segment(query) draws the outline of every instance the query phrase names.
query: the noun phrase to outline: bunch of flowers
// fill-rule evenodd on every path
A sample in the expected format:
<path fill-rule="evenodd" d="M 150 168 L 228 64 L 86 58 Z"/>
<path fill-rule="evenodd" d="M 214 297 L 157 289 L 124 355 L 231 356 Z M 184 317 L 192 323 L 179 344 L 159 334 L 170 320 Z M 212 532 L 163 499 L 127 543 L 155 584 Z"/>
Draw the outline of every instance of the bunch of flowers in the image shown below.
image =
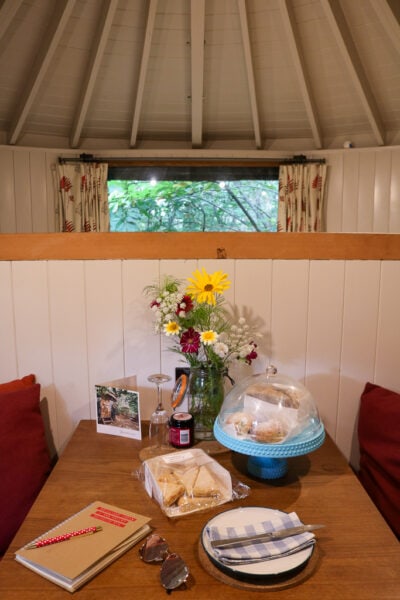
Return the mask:
<path fill-rule="evenodd" d="M 188 278 L 184 290 L 182 281 L 167 275 L 160 285 L 147 286 L 144 291 L 151 299 L 150 305 L 155 318 L 155 331 L 164 334 L 172 339 L 172 350 L 183 356 L 191 367 L 213 367 L 223 369 L 233 360 L 239 360 L 250 364 L 257 356 L 255 339 L 258 335 L 253 333 L 243 316 L 235 323 L 225 308 L 223 294 L 231 286 L 227 275 L 220 270 L 209 275 L 203 267 L 202 271 L 197 270 Z"/>

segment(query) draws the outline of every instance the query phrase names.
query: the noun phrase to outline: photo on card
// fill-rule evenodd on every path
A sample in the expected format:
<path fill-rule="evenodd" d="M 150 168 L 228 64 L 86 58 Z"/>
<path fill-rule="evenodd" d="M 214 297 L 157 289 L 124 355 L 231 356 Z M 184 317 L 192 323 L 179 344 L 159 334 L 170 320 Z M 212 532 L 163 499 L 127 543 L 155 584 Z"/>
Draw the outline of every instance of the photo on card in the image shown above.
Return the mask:
<path fill-rule="evenodd" d="M 125 378 L 95 385 L 96 393 L 96 412 L 97 432 L 115 435 L 137 439 L 142 439 L 141 430 L 140 405 L 139 393 L 136 388 L 136 376 Z"/>

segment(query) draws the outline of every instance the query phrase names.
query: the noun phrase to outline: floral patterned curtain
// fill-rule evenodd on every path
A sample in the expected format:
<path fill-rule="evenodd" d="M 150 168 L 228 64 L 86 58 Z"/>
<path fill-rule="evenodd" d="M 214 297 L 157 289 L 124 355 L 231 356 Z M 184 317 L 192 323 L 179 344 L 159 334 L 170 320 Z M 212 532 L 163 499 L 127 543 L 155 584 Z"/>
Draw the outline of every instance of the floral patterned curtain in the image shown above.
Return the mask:
<path fill-rule="evenodd" d="M 295 164 L 281 165 L 279 175 L 278 231 L 285 232 L 317 232 L 322 230 L 322 214 L 324 191 L 326 179 L 326 164 L 313 163 Z"/>
<path fill-rule="evenodd" d="M 77 163 L 58 164 L 55 173 L 55 184 L 57 196 L 56 207 L 56 224 L 58 231 L 67 232 L 105 232 L 110 230 L 108 199 L 107 180 L 108 166 L 104 163 L 88 163 L 81 162 Z"/>

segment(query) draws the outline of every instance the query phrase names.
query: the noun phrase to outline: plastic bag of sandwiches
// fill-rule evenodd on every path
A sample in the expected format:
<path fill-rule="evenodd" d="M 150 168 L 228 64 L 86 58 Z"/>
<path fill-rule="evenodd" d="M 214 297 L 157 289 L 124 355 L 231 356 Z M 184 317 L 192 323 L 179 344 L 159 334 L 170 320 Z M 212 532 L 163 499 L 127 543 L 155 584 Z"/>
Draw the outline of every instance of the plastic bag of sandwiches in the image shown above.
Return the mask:
<path fill-rule="evenodd" d="M 169 517 L 175 517 L 216 506 L 240 497 L 245 497 L 249 492 L 249 488 L 239 482 L 233 485 L 230 473 L 201 449 L 192 448 L 159 456 L 145 461 L 142 466 L 144 486 L 148 494 L 156 500 L 165 514 Z"/>

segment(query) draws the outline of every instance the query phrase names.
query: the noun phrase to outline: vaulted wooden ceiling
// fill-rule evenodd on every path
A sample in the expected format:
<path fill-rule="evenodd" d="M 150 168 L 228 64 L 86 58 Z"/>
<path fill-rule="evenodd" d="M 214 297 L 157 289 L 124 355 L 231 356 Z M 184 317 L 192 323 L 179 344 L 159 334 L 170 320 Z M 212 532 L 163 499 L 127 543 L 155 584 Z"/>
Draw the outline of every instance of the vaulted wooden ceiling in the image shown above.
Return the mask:
<path fill-rule="evenodd" d="M 70 148 L 165 148 L 276 149 L 320 149 L 341 147 L 348 140 L 358 147 L 400 144 L 400 0 L 3 0 L 0 6 L 0 144 Z"/>

